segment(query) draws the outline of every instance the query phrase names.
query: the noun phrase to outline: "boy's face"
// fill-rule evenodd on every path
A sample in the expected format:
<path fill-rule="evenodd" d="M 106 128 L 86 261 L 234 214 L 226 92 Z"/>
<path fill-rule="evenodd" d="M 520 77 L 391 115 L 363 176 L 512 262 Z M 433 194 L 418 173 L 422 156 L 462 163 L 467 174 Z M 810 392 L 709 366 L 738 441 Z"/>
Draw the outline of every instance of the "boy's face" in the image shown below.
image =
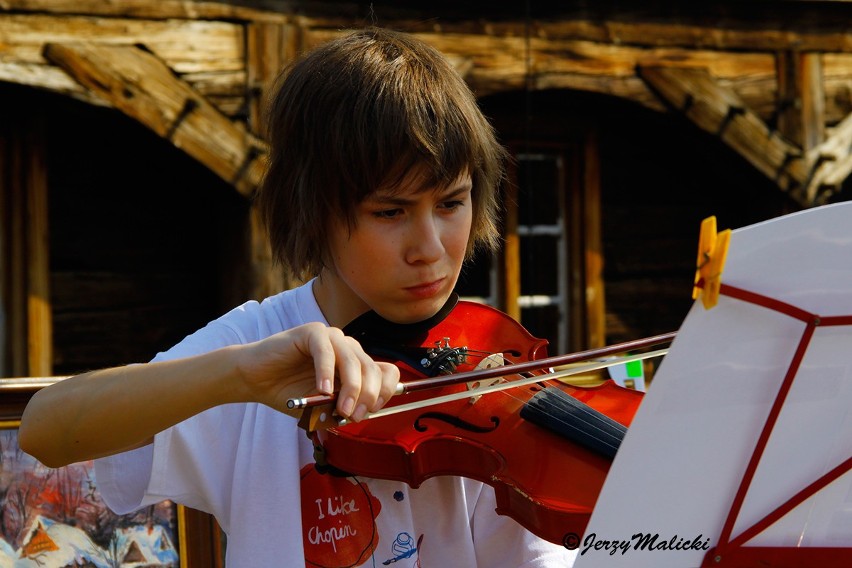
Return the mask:
<path fill-rule="evenodd" d="M 334 269 L 324 268 L 314 289 L 320 307 L 331 325 L 342 327 L 356 317 L 371 309 L 386 319 L 399 323 L 411 323 L 431 317 L 443 306 L 455 286 L 467 249 L 472 224 L 471 177 L 465 173 L 444 189 L 428 187 L 424 189 L 415 174 L 410 174 L 395 191 L 377 190 L 358 205 L 355 215 L 356 222 L 351 232 L 344 221 L 337 223 L 330 229 L 329 242 Z"/>

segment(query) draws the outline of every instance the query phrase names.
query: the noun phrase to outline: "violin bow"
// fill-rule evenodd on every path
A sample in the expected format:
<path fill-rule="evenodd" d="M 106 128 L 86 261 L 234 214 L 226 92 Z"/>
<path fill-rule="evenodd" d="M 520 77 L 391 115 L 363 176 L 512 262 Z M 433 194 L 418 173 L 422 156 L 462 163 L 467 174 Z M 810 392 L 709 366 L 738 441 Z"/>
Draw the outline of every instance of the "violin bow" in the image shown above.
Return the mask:
<path fill-rule="evenodd" d="M 583 365 L 542 375 L 537 375 L 500 383 L 415 403 L 398 405 L 367 415 L 372 418 L 403 411 L 419 407 L 492 392 L 545 380 L 561 378 L 633 361 L 641 360 L 665 355 L 666 349 L 631 355 L 600 361 L 593 361 L 600 358 L 672 342 L 675 336 L 675 331 L 663 334 L 569 354 L 476 370 L 398 383 L 395 395 L 410 393 L 432 388 L 438 388 L 462 383 L 521 374 L 527 372 L 579 363 Z M 334 404 L 336 400 L 336 393 L 327 395 L 323 394 L 287 400 L 287 408 L 295 410 Z"/>

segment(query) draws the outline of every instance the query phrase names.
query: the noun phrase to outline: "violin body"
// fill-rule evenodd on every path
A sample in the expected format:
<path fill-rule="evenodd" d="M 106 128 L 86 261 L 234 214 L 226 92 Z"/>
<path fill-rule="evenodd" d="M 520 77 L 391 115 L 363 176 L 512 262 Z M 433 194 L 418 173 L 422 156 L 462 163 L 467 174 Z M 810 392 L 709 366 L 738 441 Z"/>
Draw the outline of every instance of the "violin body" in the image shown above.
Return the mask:
<path fill-rule="evenodd" d="M 544 381 L 493 393 L 429 406 L 313 432 L 314 442 L 327 464 L 349 474 L 402 481 L 416 488 L 428 478 L 441 475 L 457 475 L 479 480 L 492 486 L 496 493 L 497 513 L 511 517 L 537 535 L 552 542 L 562 543 L 569 533 L 582 534 L 611 465 L 611 460 L 521 417 L 521 408 L 546 386 L 558 388 L 627 427 L 641 402 L 642 393 L 617 386 L 611 381 L 589 388 L 569 386 L 559 381 Z M 504 313 L 484 305 L 461 301 L 435 326 L 416 338 L 424 346 L 447 344 L 503 355 L 512 364 L 546 357 L 546 340 L 537 339 Z M 465 383 L 393 397 L 386 407 L 469 389 Z M 405 363 L 399 363 L 403 382 L 423 375 Z M 468 355 L 468 361 L 458 364 L 456 371 L 472 370 L 478 362 Z"/>

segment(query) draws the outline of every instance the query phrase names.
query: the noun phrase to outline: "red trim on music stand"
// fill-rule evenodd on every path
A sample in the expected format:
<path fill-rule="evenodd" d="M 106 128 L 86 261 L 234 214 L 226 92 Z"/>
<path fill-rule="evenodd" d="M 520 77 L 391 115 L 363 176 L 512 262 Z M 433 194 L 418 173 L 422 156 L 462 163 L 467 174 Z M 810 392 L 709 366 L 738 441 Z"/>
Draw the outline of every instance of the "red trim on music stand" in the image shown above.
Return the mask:
<path fill-rule="evenodd" d="M 787 315 L 806 324 L 798 345 L 766 420 L 724 524 L 716 547 L 707 552 L 701 567 L 762 567 L 791 568 L 805 565 L 833 568 L 852 566 L 852 548 L 822 547 L 748 547 L 744 545 L 807 499 L 852 469 L 852 456 L 842 463 L 804 488 L 769 514 L 734 538 L 730 538 L 735 523 L 773 429 L 814 333 L 816 327 L 852 325 L 852 316 L 834 316 L 822 317 L 776 299 L 728 285 L 722 283 L 720 294 L 765 307 Z"/>

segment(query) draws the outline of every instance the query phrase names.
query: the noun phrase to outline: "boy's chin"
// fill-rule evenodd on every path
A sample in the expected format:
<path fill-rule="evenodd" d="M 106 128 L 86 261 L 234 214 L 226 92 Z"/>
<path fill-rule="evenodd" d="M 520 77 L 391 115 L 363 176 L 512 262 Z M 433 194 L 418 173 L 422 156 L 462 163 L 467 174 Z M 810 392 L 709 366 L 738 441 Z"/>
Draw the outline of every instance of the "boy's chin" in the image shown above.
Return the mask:
<path fill-rule="evenodd" d="M 380 316 L 389 321 L 398 324 L 413 324 L 422 322 L 431 318 L 440 312 L 445 305 L 450 295 L 446 297 L 435 298 L 428 302 L 418 302 L 417 305 L 407 306 L 403 309 L 393 310 L 393 313 L 384 314 L 378 312 Z"/>

